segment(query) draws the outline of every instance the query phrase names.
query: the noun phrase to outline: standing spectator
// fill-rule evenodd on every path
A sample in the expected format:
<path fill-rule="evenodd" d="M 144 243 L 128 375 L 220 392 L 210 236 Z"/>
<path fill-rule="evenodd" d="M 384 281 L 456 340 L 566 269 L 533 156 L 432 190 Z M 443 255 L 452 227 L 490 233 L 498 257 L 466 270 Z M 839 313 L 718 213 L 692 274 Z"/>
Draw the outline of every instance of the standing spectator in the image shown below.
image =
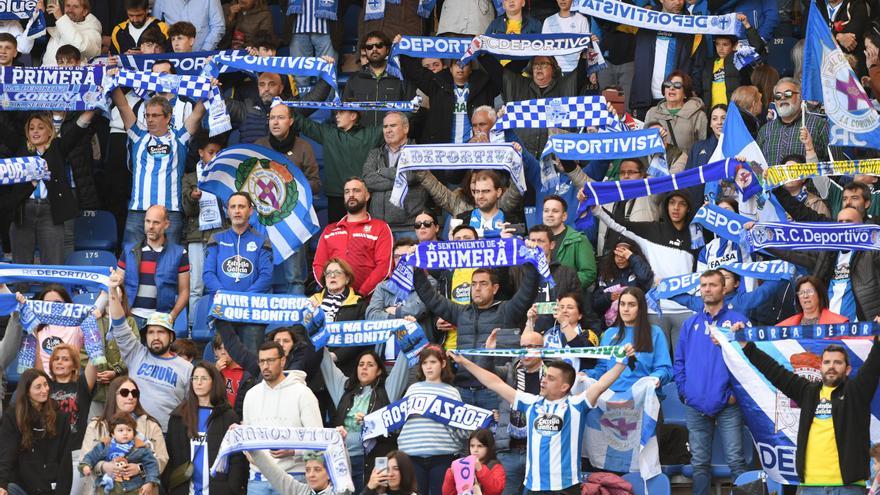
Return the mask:
<path fill-rule="evenodd" d="M 370 295 L 378 283 L 385 279 L 391 272 L 391 250 L 393 238 L 390 228 L 384 221 L 373 218 L 366 210 L 371 196 L 364 180 L 356 176 L 345 182 L 344 199 L 348 214 L 339 221 L 326 227 L 320 237 L 313 265 L 315 280 L 322 280 L 325 263 L 332 258 L 344 259 L 351 266 L 354 276 L 350 282 L 353 289 L 361 295 Z"/>
<path fill-rule="evenodd" d="M 727 113 L 727 104 L 718 104 L 711 107 L 709 114 L 709 131 L 706 138 L 695 143 L 689 150 L 685 170 L 693 169 L 708 164 L 718 143 Z M 720 181 L 710 187 L 704 184 L 686 189 L 691 198 L 692 204 L 701 204 L 705 202 L 716 203 L 722 198 L 727 196 L 723 184 L 733 185 L 731 181 Z"/>
<path fill-rule="evenodd" d="M 111 322 L 106 312 L 96 310 L 98 328 L 101 333 L 105 356 L 107 360 L 106 364 L 97 365 L 97 385 L 92 397 L 92 402 L 87 417 L 92 418 L 102 415 L 106 407 L 109 386 L 117 377 L 129 374 L 127 367 L 120 353 L 119 347 L 112 335 Z M 125 318 L 129 325 L 133 338 L 139 339 L 138 327 L 130 311 L 127 297 L 125 293 L 124 286 L 120 286 L 120 301 L 123 307 Z M 84 348 L 80 352 L 80 361 L 88 359 Z M 110 397 L 111 402 L 114 397 Z"/>
<path fill-rule="evenodd" d="M 437 29 L 437 35 L 472 37 L 483 34 L 490 23 L 495 19 L 495 9 L 492 0 L 447 0 L 443 2 Z"/>
<path fill-rule="evenodd" d="M 211 342 L 212 349 L 215 360 L 215 365 L 224 380 L 228 405 L 237 405 L 238 401 L 239 390 L 242 391 L 242 398 L 246 392 L 246 388 L 241 387 L 249 380 L 254 380 L 253 376 L 242 368 L 243 367 L 233 360 L 227 352 L 223 343 L 222 337 L 218 330 Z"/>
<path fill-rule="evenodd" d="M 419 6 L 419 0 L 402 0 L 393 2 L 385 2 L 382 18 L 371 20 L 365 20 L 366 9 L 361 9 L 358 26 L 358 39 L 364 39 L 365 35 L 369 37 L 368 33 L 377 32 L 384 34 L 389 39 L 397 34 L 419 36 L 423 34 L 424 28 L 424 19 L 417 14 Z"/>
<path fill-rule="evenodd" d="M 439 293 L 454 303 L 465 306 L 471 303 L 472 279 L 476 268 L 457 268 L 450 270 L 437 270 L 430 273 L 429 281 L 432 279 L 436 280 Z M 434 326 L 438 332 L 436 336 L 437 340 L 441 341 L 445 350 L 457 348 L 457 327 L 441 317 L 437 317 Z M 456 241 L 462 241 L 475 240 L 479 238 L 476 230 L 469 225 L 463 224 L 452 229 L 449 240 Z M 432 318 L 437 315 L 432 314 Z"/>
<path fill-rule="evenodd" d="M 30 115 L 25 122 L 26 146 L 20 150 L 19 156 L 36 155 L 46 160 L 51 179 L 32 181 L 0 187 L 0 210 L 12 212 L 12 226 L 9 231 L 12 247 L 13 262 L 31 265 L 34 261 L 34 248 L 39 247 L 41 264 L 64 265 L 65 224 L 74 222 L 79 213 L 78 203 L 70 182 L 70 176 L 66 160 L 70 154 L 87 135 L 94 111 L 85 111 L 77 119 L 75 125 L 66 126 L 64 136 L 59 136 L 55 131 L 52 114 L 48 112 L 38 112 Z M 17 132 L 1 126 L 0 132 L 16 135 Z"/>
<path fill-rule="evenodd" d="M 568 218 L 568 204 L 561 196 L 553 194 L 544 197 L 542 212 L 543 224 L 552 230 L 553 251 L 552 256 L 555 261 L 576 270 L 581 289 L 586 289 L 596 281 L 596 257 L 591 243 L 582 233 L 566 225 Z"/>
<path fill-rule="evenodd" d="M 769 166 L 778 165 L 783 157 L 793 154 L 807 155 L 805 145 L 799 137 L 801 127 L 806 127 L 811 135 L 815 151 L 820 161 L 827 160 L 827 148 L 829 141 L 829 132 L 827 120 L 823 116 L 819 116 L 809 112 L 804 113 L 806 120 L 802 122 L 802 104 L 800 84 L 793 79 L 787 77 L 779 80 L 773 90 L 773 99 L 775 103 L 777 118 L 769 121 L 760 128 L 757 141 Z"/>
<path fill-rule="evenodd" d="M 497 179 L 490 178 L 494 175 L 500 182 L 500 177 L 496 171 L 490 170 L 467 170 L 461 178 L 461 188 L 450 188 L 440 181 L 433 172 L 426 170 L 415 171 L 416 176 L 437 206 L 457 217 L 464 214 L 468 214 L 478 210 L 474 184 L 478 178 L 490 181 L 493 186 Z M 497 191 L 493 188 L 489 195 L 481 194 L 480 204 L 487 206 L 490 210 L 494 208 L 511 215 L 516 220 L 522 203 L 522 195 L 515 186 L 503 188 L 500 197 L 496 198 L 491 194 Z M 441 177 L 445 176 L 445 180 L 454 179 L 458 174 L 450 171 L 436 171 Z M 471 142 L 483 142 L 480 137 L 474 136 Z M 514 143 L 514 148 L 520 147 L 518 143 Z M 470 217 L 464 224 L 470 224 Z M 510 219 L 508 223 L 517 223 Z M 500 235 L 500 230 L 493 235 Z M 479 115 L 476 110 L 474 116 Z"/>
<path fill-rule="evenodd" d="M 742 415 L 733 395 L 731 377 L 722 357 L 720 348 L 713 344 L 709 334 L 710 328 L 719 327 L 729 328 L 734 331 L 750 324 L 749 319 L 725 306 L 723 297 L 725 278 L 719 270 L 708 270 L 700 276 L 700 291 L 705 309 L 684 321 L 676 347 L 673 370 L 678 392 L 685 409 L 694 474 L 693 492 L 697 495 L 705 495 L 709 493 L 712 478 L 710 466 L 713 438 L 716 428 L 721 435 L 726 459 L 734 479 L 747 470 L 742 443 L 743 432 Z"/>
<path fill-rule="evenodd" d="M 330 31 L 331 21 L 316 16 L 317 6 L 321 0 L 302 0 L 302 13 L 296 14 L 293 29 L 293 33 L 289 49 L 291 56 L 298 57 L 319 57 L 328 56 L 336 59 L 337 55 L 332 43 Z M 297 75 L 295 84 L 299 87 L 306 87 L 311 86 L 310 78 Z M 339 4 L 335 2 L 336 8 L 335 14 L 340 20 L 340 11 Z"/>
<path fill-rule="evenodd" d="M 224 5 L 224 13 L 226 24 L 226 32 L 221 44 L 221 48 L 241 49 L 246 46 L 246 42 L 259 31 L 270 31 L 274 30 L 272 14 L 266 4 L 265 0 L 241 0 Z"/>
<path fill-rule="evenodd" d="M 144 228 L 145 236 L 143 241 L 124 246 L 117 266 L 124 280 L 126 293 L 132 295 L 131 310 L 140 329 L 154 312 L 167 313 L 173 322 L 186 307 L 190 291 L 190 267 L 186 249 L 168 239 L 166 232 L 169 226 L 167 211 L 163 206 L 150 206 L 144 218 Z"/>
<path fill-rule="evenodd" d="M 146 125 L 142 126 L 136 119 L 136 114 L 120 88 L 115 88 L 112 97 L 129 138 L 130 162 L 133 177 L 131 198 L 125 226 L 124 243 L 139 243 L 143 238 L 143 228 L 146 209 L 153 205 L 161 205 L 167 209 L 170 222 L 168 237 L 171 242 L 178 244 L 183 226 L 183 217 L 181 211 L 181 183 L 187 155 L 187 144 L 190 138 L 199 128 L 205 109 L 203 102 L 199 101 L 185 120 L 182 128 L 176 129 L 171 126 L 173 109 L 169 100 L 161 96 L 154 96 L 144 103 Z"/>
<path fill-rule="evenodd" d="M 548 17 L 543 21 L 542 30 L 541 32 L 547 34 L 564 33 L 571 34 L 586 34 L 591 32 L 590 25 L 590 19 L 578 12 L 571 12 L 573 0 L 556 0 L 559 12 Z M 577 67 L 580 54 L 570 54 L 555 57 L 560 69 L 563 74 L 567 73 L 573 70 Z"/>
<path fill-rule="evenodd" d="M 759 90 L 761 97 L 761 110 L 755 115 L 759 115 L 764 119 L 766 119 L 768 109 L 770 104 L 773 100 L 774 93 L 773 88 L 780 79 L 780 74 L 774 67 L 768 64 L 763 64 L 753 69 L 750 78 L 750 83 Z"/>
<path fill-rule="evenodd" d="M 68 0 L 63 3 L 63 10 L 59 3 L 49 3 L 46 7 L 46 13 L 54 18 L 54 26 L 47 29 L 49 38 L 43 58 L 43 66 L 54 66 L 56 61 L 56 52 L 62 45 L 72 45 L 77 48 L 85 59 L 91 59 L 101 53 L 102 29 L 100 21 L 90 13 L 90 0 Z"/>
<path fill-rule="evenodd" d="M 853 69 L 857 74 L 864 74 L 866 70 L 864 53 L 865 47 L 864 41 L 866 33 L 870 30 L 872 20 L 876 18 L 877 13 L 869 7 L 870 3 L 866 1 L 840 0 L 820 0 L 816 2 L 817 9 L 838 45 L 845 54 L 851 54 L 859 61 Z M 807 26 L 810 8 L 808 2 L 803 2 L 804 8 L 803 26 Z"/>
<path fill-rule="evenodd" d="M 187 21 L 195 27 L 196 35 L 192 51 L 211 51 L 217 48 L 225 32 L 225 22 L 220 0 L 156 0 L 153 6 L 153 14 L 158 18 L 171 25 L 181 21 Z"/>
<path fill-rule="evenodd" d="M 373 31 L 366 34 L 362 39 L 360 45 L 366 52 L 368 61 L 359 71 L 352 75 L 346 84 L 342 96 L 343 100 L 364 101 L 411 101 L 415 95 L 415 89 L 410 87 L 407 82 L 387 73 L 388 58 L 391 48 L 391 39 L 381 31 Z M 378 111 L 369 111 L 362 114 L 361 121 L 365 126 L 379 126 L 384 112 Z M 386 4 L 386 11 L 392 8 L 400 6 Z"/>
<path fill-rule="evenodd" d="M 144 333 L 148 346 L 140 343 L 135 339 L 127 322 L 117 289 L 123 282 L 122 273 L 115 272 L 110 276 L 109 313 L 112 320 L 113 335 L 119 345 L 120 351 L 129 369 L 133 372 L 131 376 L 143 393 L 144 402 L 166 432 L 170 412 L 175 409 L 184 398 L 192 370 L 191 364 L 182 358 L 176 356 L 170 352 L 170 347 L 175 335 L 169 315 L 161 313 L 153 313 L 148 320 Z"/>
<path fill-rule="evenodd" d="M 662 84 L 664 100 L 648 111 L 645 117 L 645 127 L 659 125 L 661 135 L 667 144 L 667 156 L 670 172 L 676 172 L 684 169 L 688 152 L 696 142 L 706 138 L 708 126 L 703 100 L 695 96 L 691 77 L 686 73 L 677 70 L 672 72 Z M 679 155 L 674 155 L 671 151 L 672 146 L 678 151 Z"/>
<path fill-rule="evenodd" d="M 383 219 L 390 227 L 395 238 L 412 236 L 412 225 L 416 214 L 426 206 L 427 194 L 413 173 L 405 173 L 410 187 L 401 207 L 394 206 L 389 199 L 394 186 L 397 173 L 397 164 L 403 146 L 408 143 L 409 119 L 401 112 L 389 112 L 384 116 L 383 125 L 384 145 L 371 150 L 364 165 L 362 176 L 371 196 L 369 207 L 370 216 Z"/>
<path fill-rule="evenodd" d="M 148 31 L 157 31 L 167 43 L 168 33 L 168 27 L 166 23 L 149 15 L 149 0 L 124 0 L 127 19 L 114 27 L 111 36 L 110 53 L 116 55 L 132 52 L 137 53 L 141 36 Z"/>
<path fill-rule="evenodd" d="M 596 287 L 593 293 L 593 308 L 600 316 L 604 315 L 604 326 L 610 326 L 617 320 L 620 294 L 628 287 L 637 287 L 646 292 L 654 285 L 654 274 L 649 264 L 636 243 L 626 238 L 622 238 L 613 246 L 613 251 L 605 255 L 599 270 Z"/>
<path fill-rule="evenodd" d="M 192 23 L 185 21 L 179 21 L 169 25 L 168 36 L 173 53 L 186 53 L 194 51 L 194 47 L 196 39 L 196 28 Z"/>
<path fill-rule="evenodd" d="M 239 422 L 239 418 L 226 400 L 226 387 L 222 376 L 213 364 L 202 361 L 194 367 L 191 381 L 186 398 L 170 416 L 167 438 L 170 456 L 162 484 L 170 495 L 185 495 L 190 493 L 239 494 L 244 484 L 246 473 L 246 463 L 243 455 L 239 453 L 230 456 L 228 470 L 210 477 L 210 468 L 213 464 L 224 436 L 231 426 Z M 188 479 L 178 479 L 177 474 L 181 474 L 188 464 L 192 466 L 192 476 Z"/>
<path fill-rule="evenodd" d="M 845 323 L 850 320 L 846 317 L 833 312 L 828 308 L 829 302 L 826 286 L 817 277 L 810 275 L 799 277 L 795 285 L 796 301 L 798 313 L 778 323 L 777 326 L 788 326 L 822 324 L 830 324 Z"/>
<path fill-rule="evenodd" d="M 542 26 L 539 20 L 524 14 L 525 0 L 507 0 L 502 3 L 504 13 L 493 20 L 486 29 L 485 34 L 540 34 Z"/>
<path fill-rule="evenodd" d="M 322 276 L 318 281 L 323 287 L 322 291 L 312 295 L 310 299 L 314 306 L 319 307 L 324 313 L 326 322 L 355 321 L 365 319 L 365 313 L 367 305 L 366 299 L 357 294 L 352 287 L 354 280 L 354 273 L 349 263 L 339 258 L 330 258 L 323 267 Z M 353 370 L 353 366 L 357 363 L 353 359 L 362 351 L 371 348 L 371 346 L 350 346 L 330 348 L 337 358 L 344 373 L 349 375 Z"/>
<path fill-rule="evenodd" d="M 782 2 L 778 4 L 773 0 L 723 0 L 715 2 L 709 4 L 712 14 L 724 14 L 736 12 L 745 17 L 745 21 L 740 20 L 745 28 L 749 30 L 749 25 L 745 24 L 746 21 L 756 29 L 756 33 L 764 40 L 769 40 L 773 39 L 775 29 L 780 24 L 780 15 L 783 10 Z M 806 19 L 804 19 L 802 25 L 806 25 Z M 750 44 L 753 39 L 749 37 Z"/>
<path fill-rule="evenodd" d="M 729 104 L 734 90 L 750 81 L 752 71 L 750 66 L 745 66 L 738 70 L 734 63 L 734 57 L 739 39 L 733 35 L 726 35 L 722 36 L 714 36 L 713 41 L 716 55 L 711 62 L 705 65 L 702 76 L 703 80 L 702 85 L 703 90 L 702 97 L 703 103 L 708 107 L 714 107 L 720 104 Z M 759 54 L 766 52 L 765 44 L 763 40 L 744 14 L 737 14 L 737 19 L 742 25 L 745 30 L 749 45 Z"/>
<path fill-rule="evenodd" d="M 646 111 L 665 97 L 663 83 L 669 79 L 672 71 L 676 70 L 689 75 L 694 83 L 693 91 L 697 94 L 702 94 L 702 74 L 706 51 L 702 44 L 702 35 L 672 33 L 661 31 L 639 29 L 636 35 L 635 48 L 635 67 L 639 68 L 639 73 L 634 73 L 629 104 L 635 118 L 644 118 Z M 660 0 L 663 13 L 689 15 L 684 6 L 684 0 Z"/>
<path fill-rule="evenodd" d="M 280 344 L 274 341 L 262 343 L 258 356 L 261 374 L 263 380 L 250 389 L 245 397 L 242 423 L 248 425 L 321 428 L 323 424 L 317 398 L 306 385 L 306 373 L 298 370 L 284 373 L 284 352 Z M 301 455 L 295 455 L 294 450 L 271 450 L 271 454 L 278 466 L 286 472 L 301 477 L 305 474 L 305 467 Z M 278 495 L 267 480 L 262 478 L 258 469 L 252 465 L 247 490 L 248 495 Z"/>
<path fill-rule="evenodd" d="M 70 493 L 72 468 L 69 451 L 70 430 L 68 417 L 49 396 L 50 392 L 49 377 L 45 372 L 29 368 L 20 376 L 16 392 L 16 405 L 5 412 L 0 423 L 0 436 L 4 442 L 4 447 L 0 452 L 0 493 L 13 495 L 32 494 L 60 495 Z"/>
<path fill-rule="evenodd" d="M 249 223 L 253 212 L 253 205 L 247 193 L 238 192 L 231 194 L 227 202 L 227 216 L 230 220 L 230 228 L 212 235 L 207 245 L 205 267 L 203 276 L 207 295 L 211 297 L 219 290 L 256 293 L 270 293 L 274 266 L 272 265 L 273 253 L 271 242 L 268 236 L 257 232 Z M 255 353 L 262 342 L 265 325 L 245 323 L 236 324 L 237 333 L 246 348 Z"/>

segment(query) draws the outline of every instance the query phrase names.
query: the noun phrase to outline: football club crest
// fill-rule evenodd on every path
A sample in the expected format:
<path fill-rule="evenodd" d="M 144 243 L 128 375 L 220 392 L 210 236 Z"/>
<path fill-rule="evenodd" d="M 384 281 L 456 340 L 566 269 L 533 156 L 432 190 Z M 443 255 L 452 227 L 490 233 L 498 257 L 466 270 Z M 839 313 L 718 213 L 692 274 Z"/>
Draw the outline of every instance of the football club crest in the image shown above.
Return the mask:
<path fill-rule="evenodd" d="M 289 214 L 296 204 L 298 195 L 296 184 L 290 171 L 282 164 L 267 159 L 249 158 L 238 167 L 236 181 L 236 188 L 249 194 L 253 201 L 261 223 L 266 226 L 270 226 L 282 221 Z"/>

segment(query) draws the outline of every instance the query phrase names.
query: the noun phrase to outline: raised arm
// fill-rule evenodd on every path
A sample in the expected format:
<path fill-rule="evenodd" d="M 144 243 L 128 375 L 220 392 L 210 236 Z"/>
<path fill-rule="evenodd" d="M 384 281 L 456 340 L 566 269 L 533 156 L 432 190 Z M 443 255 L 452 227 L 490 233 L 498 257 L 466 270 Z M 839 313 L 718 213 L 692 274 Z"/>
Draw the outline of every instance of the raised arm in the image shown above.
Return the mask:
<path fill-rule="evenodd" d="M 600 395 L 606 391 L 617 379 L 622 373 L 626 367 L 626 363 L 620 362 L 614 365 L 599 378 L 597 382 L 590 386 L 584 393 L 589 405 L 595 405 Z M 628 357 L 634 356 L 635 352 L 631 345 L 627 344 L 624 348 Z"/>
<path fill-rule="evenodd" d="M 112 99 L 118 110 L 126 131 L 130 130 L 136 122 L 136 116 L 132 109 L 121 88 L 116 88 L 112 93 Z"/>
<path fill-rule="evenodd" d="M 515 404 L 516 394 L 516 390 L 495 374 L 480 367 L 468 359 L 461 355 L 449 350 L 446 354 L 460 366 L 465 368 L 475 378 L 484 386 L 498 394 L 501 398 L 511 404 Z M 617 374 L 618 376 L 622 372 L 622 368 Z M 612 383 L 613 379 L 608 384 Z"/>
<path fill-rule="evenodd" d="M 185 121 L 185 129 L 191 136 L 196 134 L 201 127 L 201 121 L 206 111 L 204 101 L 198 101 L 193 107 L 192 111 Z"/>

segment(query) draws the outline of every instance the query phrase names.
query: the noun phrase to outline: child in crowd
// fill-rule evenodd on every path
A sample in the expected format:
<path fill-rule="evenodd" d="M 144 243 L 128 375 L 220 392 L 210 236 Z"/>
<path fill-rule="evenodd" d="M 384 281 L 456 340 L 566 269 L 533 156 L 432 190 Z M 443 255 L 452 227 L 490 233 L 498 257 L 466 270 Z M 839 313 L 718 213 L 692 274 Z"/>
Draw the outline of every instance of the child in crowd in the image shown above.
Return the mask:
<path fill-rule="evenodd" d="M 79 465 L 80 471 L 84 476 L 89 476 L 100 462 L 112 462 L 117 467 L 123 466 L 127 464 L 140 464 L 140 473 L 132 479 L 118 475 L 104 474 L 97 482 L 97 488 L 99 492 L 107 495 L 136 495 L 145 484 L 152 483 L 158 486 L 159 482 L 159 474 L 158 463 L 151 449 L 141 439 L 137 438 L 136 423 L 131 414 L 120 412 L 112 417 L 109 423 L 109 429 L 113 438 L 106 438 L 87 454 L 83 458 Z"/>
<path fill-rule="evenodd" d="M 196 29 L 194 25 L 185 21 L 181 21 L 170 25 L 168 32 L 168 36 L 171 42 L 172 51 L 176 53 L 192 52 L 196 37 Z"/>

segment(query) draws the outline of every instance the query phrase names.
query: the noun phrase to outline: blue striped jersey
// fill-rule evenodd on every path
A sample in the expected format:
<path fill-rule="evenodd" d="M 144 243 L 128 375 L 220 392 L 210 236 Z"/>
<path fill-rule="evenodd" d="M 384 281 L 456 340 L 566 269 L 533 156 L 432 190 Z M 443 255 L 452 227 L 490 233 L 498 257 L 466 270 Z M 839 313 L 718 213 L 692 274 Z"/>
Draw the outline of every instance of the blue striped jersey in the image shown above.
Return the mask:
<path fill-rule="evenodd" d="M 303 13 L 296 15 L 296 22 L 294 28 L 294 34 L 304 34 L 308 33 L 315 34 L 328 34 L 328 21 L 325 19 L 319 19 L 314 16 L 316 0 L 303 0 Z"/>
<path fill-rule="evenodd" d="M 187 143 L 191 137 L 185 129 L 173 130 L 161 137 L 153 136 L 143 127 L 136 123 L 128 132 L 129 139 L 130 161 L 133 171 L 131 199 L 128 210 L 143 211 L 153 205 L 163 205 L 170 211 L 181 211 L 181 189 L 187 151 Z"/>
<path fill-rule="evenodd" d="M 542 396 L 517 391 L 514 407 L 516 411 L 526 415 L 528 432 L 525 486 L 528 491 L 559 491 L 580 483 L 580 468 L 581 448 L 587 413 L 593 406 L 589 405 L 584 394 L 573 395 L 551 402 Z"/>

